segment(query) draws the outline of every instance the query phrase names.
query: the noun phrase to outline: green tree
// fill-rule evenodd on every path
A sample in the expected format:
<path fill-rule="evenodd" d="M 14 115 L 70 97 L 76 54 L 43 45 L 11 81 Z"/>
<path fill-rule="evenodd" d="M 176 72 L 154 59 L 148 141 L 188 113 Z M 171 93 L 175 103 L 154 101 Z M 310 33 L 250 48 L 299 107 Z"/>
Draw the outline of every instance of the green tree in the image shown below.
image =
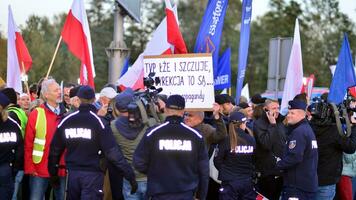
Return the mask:
<path fill-rule="evenodd" d="M 3 38 L 3 36 L 0 32 L 0 77 L 3 78 L 4 81 L 6 81 L 6 72 L 7 62 L 6 55 L 7 55 L 6 51 L 7 47 L 7 40 Z"/>

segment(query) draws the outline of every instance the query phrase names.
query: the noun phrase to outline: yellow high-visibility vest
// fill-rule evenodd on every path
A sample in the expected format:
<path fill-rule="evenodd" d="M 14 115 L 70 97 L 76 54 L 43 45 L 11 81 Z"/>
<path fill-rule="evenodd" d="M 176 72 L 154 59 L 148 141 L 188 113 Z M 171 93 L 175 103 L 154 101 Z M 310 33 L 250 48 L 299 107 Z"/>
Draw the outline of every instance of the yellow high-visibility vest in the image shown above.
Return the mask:
<path fill-rule="evenodd" d="M 43 108 L 37 107 L 39 108 L 36 108 L 38 114 L 37 115 L 36 123 L 35 127 L 36 131 L 34 142 L 33 150 L 32 155 L 33 162 L 36 164 L 40 163 L 42 160 L 44 152 L 46 140 L 47 126 L 46 128 L 47 123 L 45 114 L 45 110 Z"/>

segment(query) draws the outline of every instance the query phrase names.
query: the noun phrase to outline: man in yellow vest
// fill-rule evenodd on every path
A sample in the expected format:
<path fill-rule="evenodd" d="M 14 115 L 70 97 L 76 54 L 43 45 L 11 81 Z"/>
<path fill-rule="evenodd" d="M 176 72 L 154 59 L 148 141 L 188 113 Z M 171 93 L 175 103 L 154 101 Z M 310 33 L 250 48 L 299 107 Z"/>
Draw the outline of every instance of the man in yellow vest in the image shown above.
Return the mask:
<path fill-rule="evenodd" d="M 49 184 L 51 182 L 48 170 L 48 157 L 50 149 L 50 144 L 56 130 L 57 125 L 58 125 L 65 110 L 64 106 L 60 104 L 61 96 L 60 88 L 57 82 L 53 79 L 43 80 L 41 87 L 41 94 L 44 98 L 45 102 L 31 112 L 28 119 L 25 136 L 25 165 L 24 163 L 25 174 L 30 174 L 30 200 L 42 200 Z M 58 173 L 60 180 L 58 184 L 52 184 L 54 191 L 55 199 L 63 199 L 65 183 L 65 175 L 63 155 L 62 156 L 60 164 L 60 169 Z"/>

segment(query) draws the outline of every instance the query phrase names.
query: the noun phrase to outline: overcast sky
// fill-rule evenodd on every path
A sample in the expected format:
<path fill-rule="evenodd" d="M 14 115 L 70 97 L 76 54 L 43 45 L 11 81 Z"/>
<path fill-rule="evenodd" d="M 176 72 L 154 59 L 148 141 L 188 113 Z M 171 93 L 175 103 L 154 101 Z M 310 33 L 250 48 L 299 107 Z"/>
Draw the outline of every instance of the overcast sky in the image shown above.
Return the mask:
<path fill-rule="evenodd" d="M 72 1 L 73 0 L 0 0 L 0 30 L 3 34 L 7 34 L 7 31 L 8 5 L 11 5 L 15 21 L 18 26 L 24 25 L 26 20 L 28 19 L 29 15 L 34 14 L 41 16 L 48 16 L 52 20 L 53 15 L 63 12 L 67 13 L 69 11 Z M 349 16 L 356 24 L 356 0 L 340 0 L 340 7 L 341 11 L 349 15 Z M 265 13 L 268 9 L 268 0 L 253 0 L 252 16 L 252 20 L 261 15 Z M 88 6 L 88 0 L 85 0 L 86 6 Z M 163 4 L 164 0 L 162 0 Z"/>

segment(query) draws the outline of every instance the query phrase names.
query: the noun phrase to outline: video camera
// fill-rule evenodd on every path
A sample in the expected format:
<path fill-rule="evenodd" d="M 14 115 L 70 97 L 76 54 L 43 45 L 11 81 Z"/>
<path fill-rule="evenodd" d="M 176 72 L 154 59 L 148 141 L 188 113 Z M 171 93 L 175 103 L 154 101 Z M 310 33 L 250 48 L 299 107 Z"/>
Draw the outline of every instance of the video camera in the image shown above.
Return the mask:
<path fill-rule="evenodd" d="M 331 103 L 327 102 L 327 100 L 322 98 L 318 97 L 312 99 L 313 103 L 308 107 L 308 111 L 311 113 L 312 117 L 311 123 L 319 125 L 332 125 L 336 124 L 340 135 L 348 137 L 351 133 L 350 114 L 356 111 L 356 109 L 351 103 L 356 101 L 350 94 L 344 101 L 338 105 Z"/>
<path fill-rule="evenodd" d="M 146 90 L 141 92 L 136 92 L 134 96 L 134 100 L 128 105 L 128 112 L 129 126 L 133 128 L 137 128 L 149 123 L 148 125 L 151 126 L 155 123 L 159 123 L 160 122 L 159 118 L 155 109 L 156 99 L 157 101 L 157 96 L 162 90 L 162 88 L 157 88 L 153 85 L 157 85 L 160 83 L 160 79 L 157 77 L 154 78 L 155 74 L 156 73 L 152 72 L 148 76 L 144 78 L 143 82 Z M 155 122 L 152 122 L 152 117 Z"/>

